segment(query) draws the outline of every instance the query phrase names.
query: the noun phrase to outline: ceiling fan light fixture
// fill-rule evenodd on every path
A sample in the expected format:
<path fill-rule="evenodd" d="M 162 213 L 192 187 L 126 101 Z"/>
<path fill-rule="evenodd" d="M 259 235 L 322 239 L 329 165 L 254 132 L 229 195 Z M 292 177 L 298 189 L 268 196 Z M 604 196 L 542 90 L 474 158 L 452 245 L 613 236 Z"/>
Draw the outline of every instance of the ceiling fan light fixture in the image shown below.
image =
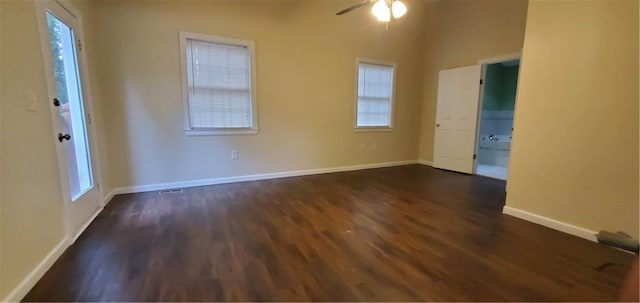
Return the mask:
<path fill-rule="evenodd" d="M 407 11 L 407 8 L 405 4 L 399 0 L 397 0 L 392 3 L 392 5 L 391 9 L 394 19 L 397 19 L 405 15 Z"/>
<path fill-rule="evenodd" d="M 379 19 L 383 16 L 387 14 L 389 14 L 389 8 L 385 0 L 378 0 L 374 5 L 371 11 L 373 15 Z"/>
<path fill-rule="evenodd" d="M 375 16 L 378 21 L 387 23 L 387 27 L 391 19 L 397 19 L 405 15 L 408 9 L 406 5 L 402 1 L 398 0 L 361 0 L 361 2 L 346 8 L 336 13 L 336 15 L 342 15 L 365 6 L 372 4 L 374 4 L 371 10 L 372 15 Z"/>
<path fill-rule="evenodd" d="M 391 11 L 388 9 L 390 8 L 387 8 L 378 15 L 377 16 L 377 20 L 381 22 L 389 22 L 391 19 Z"/>

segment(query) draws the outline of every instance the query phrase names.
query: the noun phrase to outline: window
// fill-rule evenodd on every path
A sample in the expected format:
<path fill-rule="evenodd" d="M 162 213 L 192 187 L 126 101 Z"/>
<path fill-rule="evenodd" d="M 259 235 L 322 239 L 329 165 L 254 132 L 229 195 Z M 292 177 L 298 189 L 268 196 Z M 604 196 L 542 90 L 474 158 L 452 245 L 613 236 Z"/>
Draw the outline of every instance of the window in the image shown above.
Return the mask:
<path fill-rule="evenodd" d="M 395 64 L 391 63 L 382 63 L 378 61 L 358 59 L 357 64 L 358 70 L 356 114 L 356 129 L 375 129 L 379 130 L 384 129 L 390 130 L 393 125 L 393 102 L 394 88 Z"/>
<path fill-rule="evenodd" d="M 184 131 L 188 135 L 257 134 L 255 87 L 254 42 L 182 32 L 180 34 L 182 58 L 184 113 Z"/>

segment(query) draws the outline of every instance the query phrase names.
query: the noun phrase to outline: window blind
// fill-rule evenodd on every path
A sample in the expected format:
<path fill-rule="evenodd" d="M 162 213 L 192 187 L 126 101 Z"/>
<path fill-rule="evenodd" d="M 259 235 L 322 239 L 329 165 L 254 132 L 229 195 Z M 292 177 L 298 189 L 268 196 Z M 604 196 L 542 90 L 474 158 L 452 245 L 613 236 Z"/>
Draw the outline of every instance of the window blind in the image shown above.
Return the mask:
<path fill-rule="evenodd" d="M 249 50 L 246 46 L 222 44 L 191 39 L 187 39 L 187 66 L 189 97 L 188 101 L 191 129 L 206 128 L 252 128 L 251 60 Z"/>
<path fill-rule="evenodd" d="M 358 68 L 358 89 L 357 112 L 357 121 L 356 125 L 359 127 L 391 127 L 391 122 L 393 80 L 394 68 L 390 66 L 377 65 L 373 64 L 359 63 Z"/>

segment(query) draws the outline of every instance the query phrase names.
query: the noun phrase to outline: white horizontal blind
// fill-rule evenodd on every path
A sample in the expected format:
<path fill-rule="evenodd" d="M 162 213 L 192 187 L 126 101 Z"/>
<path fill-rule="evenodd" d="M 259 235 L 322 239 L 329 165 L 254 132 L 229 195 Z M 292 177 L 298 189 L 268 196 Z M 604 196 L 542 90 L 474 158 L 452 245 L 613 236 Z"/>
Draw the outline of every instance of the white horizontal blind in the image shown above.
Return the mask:
<path fill-rule="evenodd" d="M 187 39 L 187 65 L 189 97 L 188 102 L 190 127 L 194 129 L 203 128 L 252 128 L 251 59 L 249 50 L 246 46 L 222 44 L 191 39 Z"/>
<path fill-rule="evenodd" d="M 357 112 L 357 127 L 391 127 L 391 122 L 392 99 L 394 67 L 381 65 L 363 63 L 359 63 L 358 68 L 358 89 Z"/>

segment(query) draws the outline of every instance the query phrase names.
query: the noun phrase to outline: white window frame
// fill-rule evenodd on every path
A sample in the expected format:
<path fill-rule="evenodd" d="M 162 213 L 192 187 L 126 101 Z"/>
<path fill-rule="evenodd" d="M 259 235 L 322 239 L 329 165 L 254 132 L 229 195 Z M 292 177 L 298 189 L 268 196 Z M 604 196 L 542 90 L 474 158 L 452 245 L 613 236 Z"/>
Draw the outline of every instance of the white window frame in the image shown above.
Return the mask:
<path fill-rule="evenodd" d="M 357 57 L 355 67 L 355 99 L 353 109 L 354 113 L 353 114 L 354 119 L 353 126 L 355 132 L 369 132 L 394 131 L 395 103 L 397 69 L 397 64 L 394 62 L 367 58 Z M 391 95 L 391 101 L 390 120 L 389 126 L 358 126 L 358 107 L 359 73 L 359 65 L 361 64 L 378 65 L 393 68 Z"/>
<path fill-rule="evenodd" d="M 253 41 L 243 40 L 211 35 L 181 31 L 179 32 L 180 44 L 180 55 L 182 75 L 183 111 L 184 117 L 184 133 L 188 136 L 225 135 L 257 134 L 258 130 L 258 123 L 256 89 L 256 75 L 255 44 Z M 190 118 L 189 95 L 188 71 L 187 62 L 187 40 L 189 39 L 212 43 L 246 47 L 249 51 L 251 70 L 251 96 L 252 100 L 251 105 L 251 126 L 247 128 L 191 128 Z"/>

